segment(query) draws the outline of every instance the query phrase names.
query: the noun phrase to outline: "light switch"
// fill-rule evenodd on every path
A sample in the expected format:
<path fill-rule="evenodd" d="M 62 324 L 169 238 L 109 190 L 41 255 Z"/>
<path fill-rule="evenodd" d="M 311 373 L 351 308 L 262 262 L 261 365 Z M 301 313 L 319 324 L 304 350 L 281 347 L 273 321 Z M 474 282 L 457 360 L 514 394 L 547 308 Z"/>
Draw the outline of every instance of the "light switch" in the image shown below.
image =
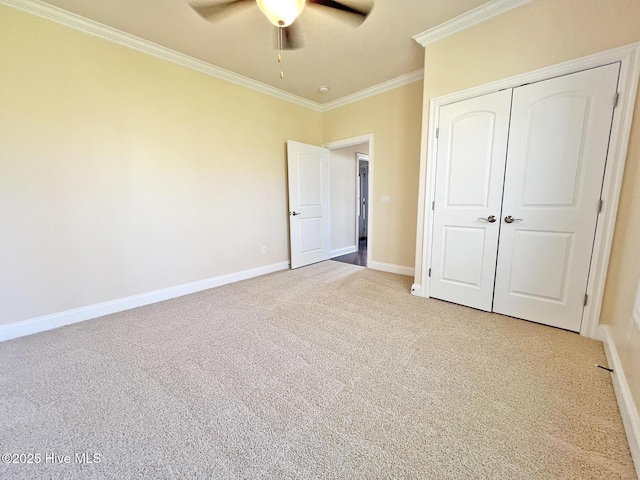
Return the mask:
<path fill-rule="evenodd" d="M 381 196 L 380 203 L 385 204 L 390 204 L 391 202 L 391 196 L 385 195 L 387 196 Z"/>

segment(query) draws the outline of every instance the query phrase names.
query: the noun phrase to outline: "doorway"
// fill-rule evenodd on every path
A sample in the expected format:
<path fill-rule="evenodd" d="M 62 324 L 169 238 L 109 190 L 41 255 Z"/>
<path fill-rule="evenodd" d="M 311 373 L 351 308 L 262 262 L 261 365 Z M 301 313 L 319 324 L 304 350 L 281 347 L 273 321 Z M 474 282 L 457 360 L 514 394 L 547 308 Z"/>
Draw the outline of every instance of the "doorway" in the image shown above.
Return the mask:
<path fill-rule="evenodd" d="M 372 187 L 372 135 L 366 135 L 325 145 L 330 151 L 331 243 L 331 256 L 332 260 L 366 267 L 370 261 L 371 243 L 371 227 L 372 209 L 370 203 L 370 194 Z"/>
<path fill-rule="evenodd" d="M 332 260 L 367 267 L 367 254 L 369 197 L 368 193 L 369 189 L 368 183 L 369 175 L 369 155 L 362 153 L 356 153 L 354 159 L 356 170 L 355 177 L 356 181 L 354 186 L 355 190 L 356 209 L 355 220 L 355 250 L 332 258 Z M 368 144 L 356 145 L 356 149 L 368 151 Z M 351 202 L 348 198 L 344 206 L 348 210 Z"/>

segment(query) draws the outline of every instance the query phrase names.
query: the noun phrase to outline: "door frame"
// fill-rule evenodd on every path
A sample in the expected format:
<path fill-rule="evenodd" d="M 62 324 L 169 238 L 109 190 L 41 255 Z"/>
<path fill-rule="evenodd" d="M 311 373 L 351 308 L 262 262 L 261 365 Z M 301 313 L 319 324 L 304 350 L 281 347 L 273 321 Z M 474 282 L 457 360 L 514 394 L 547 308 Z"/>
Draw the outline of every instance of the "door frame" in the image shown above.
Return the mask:
<path fill-rule="evenodd" d="M 369 167 L 368 190 L 369 198 L 372 198 L 373 186 L 374 162 L 374 134 L 372 133 L 325 143 L 321 145 L 331 151 L 337 149 L 365 143 L 369 144 Z M 373 202 L 370 201 L 368 207 L 367 232 L 367 268 L 371 266 L 372 248 L 372 223 L 373 210 L 372 206 Z M 356 214 L 356 248 L 358 245 L 358 223 Z M 358 162 L 356 158 L 356 173 L 358 170 Z M 353 203 L 358 203 L 357 200 Z"/>
<path fill-rule="evenodd" d="M 625 166 L 640 72 L 640 42 L 624 46 L 550 66 L 451 94 L 431 99 L 429 105 L 429 121 L 427 129 L 423 129 L 423 150 L 421 154 L 421 171 L 426 173 L 419 178 L 421 198 L 419 205 L 423 219 L 423 233 L 421 247 L 422 258 L 416 265 L 416 270 L 421 272 L 420 284 L 413 283 L 412 294 L 428 298 L 430 286 L 428 273 L 431 266 L 431 249 L 433 234 L 433 217 L 432 204 L 435 192 L 435 162 L 437 150 L 436 130 L 439 124 L 439 110 L 442 106 L 508 88 L 515 88 L 522 85 L 597 67 L 616 62 L 621 62 L 618 90 L 619 98 L 614 113 L 602 191 L 603 209 L 598 219 L 587 286 L 588 301 L 583 313 L 580 335 L 597 339 L 600 315 L 623 176 Z M 425 150 L 425 139 L 429 140 Z"/>

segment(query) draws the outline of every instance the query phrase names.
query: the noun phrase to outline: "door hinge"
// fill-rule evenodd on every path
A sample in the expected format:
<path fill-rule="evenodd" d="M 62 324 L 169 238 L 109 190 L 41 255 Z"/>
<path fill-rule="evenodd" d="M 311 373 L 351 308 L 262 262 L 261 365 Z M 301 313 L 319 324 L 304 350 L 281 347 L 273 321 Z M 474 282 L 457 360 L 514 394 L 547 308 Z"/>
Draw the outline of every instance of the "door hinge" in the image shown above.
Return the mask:
<path fill-rule="evenodd" d="M 601 199 L 599 200 L 598 213 L 601 213 L 603 208 L 603 200 Z"/>
<path fill-rule="evenodd" d="M 616 92 L 614 96 L 614 103 L 613 107 L 616 108 L 618 104 L 619 97 L 619 93 Z"/>
<path fill-rule="evenodd" d="M 432 212 L 435 208 L 435 201 L 433 201 L 432 204 Z"/>
<path fill-rule="evenodd" d="M 428 276 L 431 277 L 431 268 L 429 268 L 428 272 Z"/>
<path fill-rule="evenodd" d="M 588 302 L 588 294 L 585 293 L 584 299 L 583 306 L 586 306 Z"/>
<path fill-rule="evenodd" d="M 436 139 L 440 138 L 439 137 L 439 128 L 436 128 Z"/>

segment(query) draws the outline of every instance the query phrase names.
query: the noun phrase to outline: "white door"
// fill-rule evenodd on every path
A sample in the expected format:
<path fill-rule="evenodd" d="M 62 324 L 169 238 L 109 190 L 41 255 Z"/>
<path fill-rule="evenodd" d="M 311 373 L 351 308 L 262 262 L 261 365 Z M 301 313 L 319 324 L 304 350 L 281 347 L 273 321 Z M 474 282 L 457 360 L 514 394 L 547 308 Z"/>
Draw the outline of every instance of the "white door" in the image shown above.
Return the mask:
<path fill-rule="evenodd" d="M 442 107 L 440 113 L 437 159 L 430 292 L 430 296 L 491 312 L 500 221 L 503 183 L 512 90 L 509 89 Z"/>
<path fill-rule="evenodd" d="M 330 259 L 329 179 L 329 160 L 330 154 L 328 149 L 288 140 L 287 144 L 288 156 L 288 180 L 290 225 L 291 269 Z"/>
<path fill-rule="evenodd" d="M 514 89 L 498 256 L 493 311 L 574 331 L 580 331 L 581 321 L 607 154 L 619 69 L 618 63 L 519 87 Z"/>

